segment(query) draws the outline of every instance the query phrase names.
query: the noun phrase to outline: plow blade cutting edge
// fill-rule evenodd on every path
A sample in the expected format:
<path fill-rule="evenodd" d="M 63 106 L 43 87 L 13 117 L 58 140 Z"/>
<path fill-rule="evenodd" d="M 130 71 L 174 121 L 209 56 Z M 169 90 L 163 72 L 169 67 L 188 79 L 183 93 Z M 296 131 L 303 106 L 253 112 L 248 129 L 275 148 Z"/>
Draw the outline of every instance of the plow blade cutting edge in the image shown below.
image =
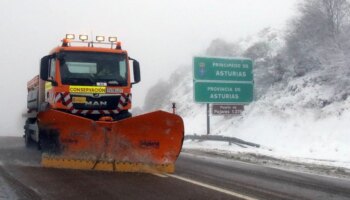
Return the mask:
<path fill-rule="evenodd" d="M 132 172 L 165 172 L 170 173 L 174 172 L 174 164 L 181 150 L 184 136 L 184 126 L 182 118 L 177 115 L 161 111 L 154 112 L 118 121 L 109 122 L 107 121 L 95 121 L 60 111 L 53 110 L 49 110 L 44 112 L 39 113 L 39 128 L 43 136 L 41 138 L 43 146 L 42 163 L 43 167 L 95 170 Z"/>

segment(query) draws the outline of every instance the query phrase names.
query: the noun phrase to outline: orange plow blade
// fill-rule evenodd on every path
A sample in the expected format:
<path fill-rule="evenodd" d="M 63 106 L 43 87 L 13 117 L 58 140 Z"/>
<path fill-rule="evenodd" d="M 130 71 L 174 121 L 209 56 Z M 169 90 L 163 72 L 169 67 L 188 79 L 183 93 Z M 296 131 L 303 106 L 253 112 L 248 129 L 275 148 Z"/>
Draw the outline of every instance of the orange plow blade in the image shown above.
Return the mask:
<path fill-rule="evenodd" d="M 63 112 L 54 110 L 49 110 L 39 114 L 39 129 L 48 136 L 45 138 L 56 138 L 50 144 L 48 149 L 44 150 L 42 158 L 42 165 L 46 167 L 78 169 L 84 169 L 114 171 L 137 172 L 166 172 L 170 173 L 174 172 L 174 164 L 181 150 L 184 134 L 184 126 L 182 118 L 177 115 L 161 111 L 154 112 L 118 121 L 111 122 L 103 121 L 95 121 Z"/>

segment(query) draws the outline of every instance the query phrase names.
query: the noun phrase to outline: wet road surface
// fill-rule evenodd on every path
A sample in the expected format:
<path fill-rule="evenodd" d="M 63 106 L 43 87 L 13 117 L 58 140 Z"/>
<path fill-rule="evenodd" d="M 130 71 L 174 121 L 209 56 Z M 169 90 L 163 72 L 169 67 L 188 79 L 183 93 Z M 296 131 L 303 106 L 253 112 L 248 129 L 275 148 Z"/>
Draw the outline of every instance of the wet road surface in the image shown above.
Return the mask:
<path fill-rule="evenodd" d="M 176 165 L 176 174 L 159 174 L 125 173 L 54 169 L 40 167 L 40 152 L 33 148 L 28 149 L 24 147 L 23 139 L 18 137 L 0 137 L 0 200 L 9 199 L 350 199 L 350 180 L 287 171 L 221 158 L 211 157 L 182 153 Z"/>

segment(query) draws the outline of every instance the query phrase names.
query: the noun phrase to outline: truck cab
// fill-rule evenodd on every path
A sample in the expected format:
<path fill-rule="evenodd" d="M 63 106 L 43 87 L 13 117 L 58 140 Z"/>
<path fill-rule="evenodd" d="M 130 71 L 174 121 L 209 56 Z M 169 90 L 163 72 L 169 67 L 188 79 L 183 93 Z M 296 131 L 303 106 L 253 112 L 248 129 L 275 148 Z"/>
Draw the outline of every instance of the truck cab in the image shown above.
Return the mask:
<path fill-rule="evenodd" d="M 75 46 L 75 43 L 68 34 L 62 42 L 62 46 L 54 48 L 49 55 L 41 58 L 40 75 L 40 79 L 44 81 L 40 84 L 43 89 L 39 89 L 40 103 L 39 107 L 45 109 L 49 108 L 64 111 L 76 115 L 80 115 L 94 120 L 105 119 L 112 121 L 121 120 L 132 116 L 129 110 L 131 107 L 131 89 L 132 85 L 140 81 L 140 72 L 139 63 L 135 60 L 128 57 L 127 51 L 122 50 L 120 42 L 116 42 L 104 43 L 100 41 L 95 43 L 82 41 Z M 129 61 L 133 61 L 132 70 Z M 111 48 L 104 47 L 109 44 Z M 133 76 L 129 75 L 133 71 Z"/>

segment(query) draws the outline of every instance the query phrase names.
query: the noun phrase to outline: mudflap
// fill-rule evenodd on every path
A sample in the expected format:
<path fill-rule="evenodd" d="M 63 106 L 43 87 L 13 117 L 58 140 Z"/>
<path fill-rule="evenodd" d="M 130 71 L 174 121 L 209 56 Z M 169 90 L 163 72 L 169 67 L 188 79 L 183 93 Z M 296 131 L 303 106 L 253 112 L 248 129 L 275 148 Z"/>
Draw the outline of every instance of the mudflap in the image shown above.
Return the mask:
<path fill-rule="evenodd" d="M 94 121 L 86 118 L 55 110 L 50 110 L 39 113 L 38 117 L 40 130 L 48 133 L 53 132 L 58 133 L 58 150 L 43 153 L 42 158 L 42 165 L 46 167 L 80 169 L 85 169 L 111 171 L 136 172 L 163 172 L 172 173 L 175 169 L 175 162 L 181 151 L 184 135 L 184 126 L 182 118 L 177 115 L 161 111 L 157 111 L 119 121 L 110 122 L 106 121 Z"/>

